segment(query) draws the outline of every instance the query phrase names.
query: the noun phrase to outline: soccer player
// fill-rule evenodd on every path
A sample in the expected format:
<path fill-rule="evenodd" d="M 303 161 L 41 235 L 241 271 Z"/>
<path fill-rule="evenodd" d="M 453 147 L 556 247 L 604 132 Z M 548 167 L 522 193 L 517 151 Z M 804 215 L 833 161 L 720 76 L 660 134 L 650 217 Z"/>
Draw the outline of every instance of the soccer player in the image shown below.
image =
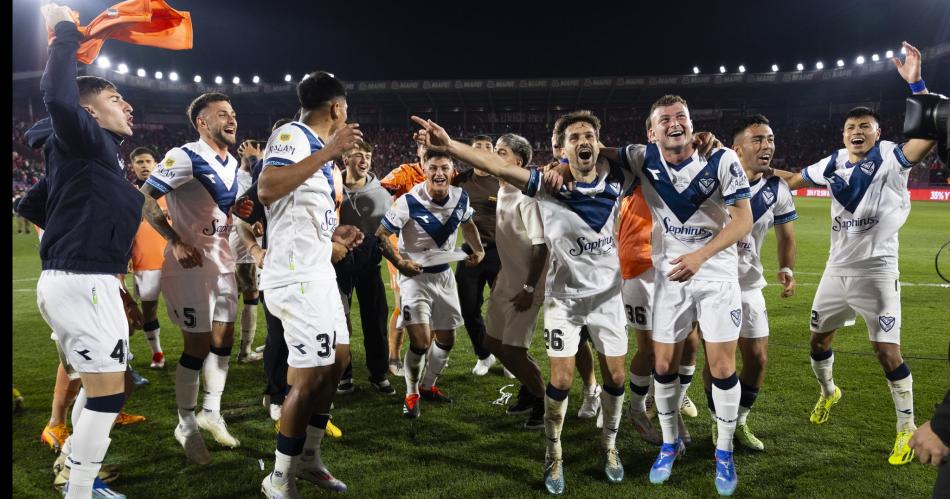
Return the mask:
<path fill-rule="evenodd" d="M 550 381 L 546 388 L 544 424 L 547 443 L 544 468 L 545 487 L 550 494 L 564 493 L 565 482 L 560 438 L 573 376 L 575 357 L 583 329 L 587 330 L 598 352 L 603 378 L 602 404 L 604 412 L 602 438 L 605 460 L 605 473 L 611 484 L 623 481 L 624 472 L 616 443 L 623 406 L 627 336 L 624 323 L 619 266 L 614 235 L 614 219 L 628 177 L 620 169 L 598 161 L 600 121 L 588 111 L 577 111 L 559 119 L 555 130 L 572 174 L 577 182 L 574 192 L 563 190 L 551 194 L 539 190 L 542 174 L 537 170 L 527 170 L 511 164 L 502 158 L 452 140 L 438 124 L 415 117 L 411 118 L 423 128 L 416 137 L 430 149 L 445 150 L 454 157 L 523 189 L 525 195 L 538 198 L 544 231 L 544 239 L 552 255 L 545 287 L 544 337 L 551 368 Z"/>
<path fill-rule="evenodd" d="M 911 204 L 906 186 L 911 167 L 925 157 L 933 147 L 935 141 L 914 139 L 901 144 L 881 140 L 880 118 L 874 111 L 865 107 L 856 107 L 846 114 L 842 136 L 844 148 L 797 173 L 774 171 L 794 189 L 809 186 L 827 186 L 831 192 L 831 246 L 828 261 L 813 302 L 811 316 L 811 365 L 821 387 L 821 394 L 810 416 L 811 423 L 822 424 L 827 421 L 832 407 L 843 394 L 832 378 L 834 358 L 832 344 L 837 329 L 852 324 L 857 313 L 865 319 L 872 348 L 884 372 L 895 407 L 897 436 L 888 462 L 893 465 L 907 464 L 915 454 L 907 444 L 916 428 L 914 420 L 912 378 L 910 370 L 902 358 L 900 346 L 901 316 L 898 258 L 898 231 L 908 217 Z M 904 41 L 905 61 L 891 59 L 914 93 L 928 93 L 921 76 L 921 55 L 918 49 Z"/>
<path fill-rule="evenodd" d="M 409 335 L 410 345 L 405 357 L 404 367 L 407 390 L 403 408 L 404 417 L 417 418 L 420 414 L 419 401 L 452 402 L 435 384 L 446 364 L 455 339 L 455 329 L 463 324 L 455 278 L 447 262 L 459 260 L 453 257 L 459 226 L 472 252 L 465 259 L 465 265 L 477 265 L 485 255 L 473 218 L 474 213 L 467 194 L 460 188 L 451 185 L 456 170 L 452 159 L 443 152 L 426 150 L 423 161 L 426 180 L 398 199 L 380 222 L 376 234 L 382 253 L 399 271 L 401 320 Z M 398 234 L 399 252 L 395 253 L 389 238 Z"/>
<path fill-rule="evenodd" d="M 264 356 L 260 353 L 252 350 L 257 324 L 257 309 L 259 302 L 259 293 L 257 288 L 258 278 L 258 268 L 253 257 L 241 240 L 237 230 L 230 232 L 229 241 L 235 260 L 235 274 L 237 282 L 238 292 L 242 295 L 244 305 L 241 316 L 241 336 L 237 360 L 241 363 L 260 361 Z M 255 141 L 246 141 L 239 146 L 240 166 L 237 172 L 238 198 L 244 195 L 253 182 L 251 174 L 251 169 L 258 158 L 263 156 L 259 144 Z M 259 226 L 253 230 L 260 230 Z"/>
<path fill-rule="evenodd" d="M 175 389 L 179 420 L 174 433 L 189 460 L 199 464 L 210 464 L 211 458 L 198 428 L 209 431 L 219 444 L 233 448 L 240 446 L 240 441 L 231 435 L 220 412 L 221 400 L 226 383 L 233 338 L 233 328 L 236 312 L 237 291 L 234 273 L 234 258 L 228 239 L 232 229 L 231 210 L 235 202 L 238 186 L 236 178 L 238 162 L 227 150 L 236 143 L 237 118 L 228 96 L 220 93 L 205 93 L 194 99 L 187 109 L 187 116 L 199 135 L 199 140 L 171 149 L 140 190 L 146 195 L 145 215 L 150 223 L 167 241 L 161 279 L 161 287 L 170 318 L 183 332 L 184 348 L 176 370 Z M 204 373 L 204 395 L 201 411 L 195 414 L 199 385 L 199 373 Z M 169 221 L 155 200 L 167 196 Z"/>
<path fill-rule="evenodd" d="M 775 152 L 775 138 L 767 118 L 761 115 L 752 115 L 742 119 L 734 129 L 732 148 L 737 154 L 750 185 L 750 202 L 753 218 L 752 232 L 737 243 L 742 309 L 742 321 L 738 346 L 743 363 L 739 378 L 741 392 L 735 438 L 743 446 L 756 451 L 764 450 L 764 445 L 752 432 L 747 423 L 747 418 L 764 380 L 767 357 L 769 329 L 765 300 L 762 290 L 766 285 L 760 253 L 767 231 L 774 225 L 776 235 L 779 270 L 777 277 L 783 287 L 782 298 L 792 297 L 795 291 L 794 268 L 796 252 L 793 221 L 798 218 L 788 185 L 777 176 L 764 178 Z M 715 407 L 712 399 L 708 368 L 704 368 L 703 374 L 713 422 L 712 435 L 716 441 Z"/>
<path fill-rule="evenodd" d="M 334 250 L 332 240 L 337 223 L 333 162 L 362 136 L 355 124 L 347 124 L 346 92 L 342 82 L 329 73 L 316 70 L 298 84 L 297 93 L 300 106 L 300 120 L 285 124 L 272 133 L 264 152 L 263 170 L 258 181 L 258 197 L 266 208 L 268 249 L 264 258 L 260 287 L 265 295 L 267 306 L 281 320 L 289 353 L 288 384 L 291 388 L 283 403 L 277 440 L 274 469 L 262 482 L 262 492 L 269 498 L 297 497 L 295 476 L 327 489 L 344 492 L 347 486 L 331 474 L 323 463 L 319 447 L 326 430 L 330 409 L 342 369 L 349 360 L 349 333 L 331 259 Z"/>
<path fill-rule="evenodd" d="M 485 376 L 496 361 L 495 356 L 485 347 L 486 325 L 482 315 L 484 289 L 487 284 L 490 291 L 494 286 L 501 264 L 494 240 L 495 231 L 497 198 L 499 187 L 498 179 L 473 168 L 454 176 L 452 185 L 461 187 L 468 196 L 475 213 L 474 220 L 486 255 L 477 266 L 458 265 L 456 269 L 456 280 L 459 292 L 459 300 L 465 327 L 478 360 L 472 370 L 473 375 Z M 474 148 L 494 152 L 494 146 L 489 135 L 476 135 L 471 141 Z M 463 250 L 471 250 L 463 245 Z"/>
<path fill-rule="evenodd" d="M 733 459 L 732 437 L 735 429 L 740 393 L 735 368 L 735 352 L 742 316 L 736 244 L 752 227 L 748 182 L 733 150 L 718 148 L 707 159 L 694 145 L 693 128 L 686 101 L 679 96 L 666 95 L 654 102 L 650 111 L 653 145 L 627 145 L 617 151 L 624 168 L 638 176 L 654 222 L 651 243 L 655 276 L 654 305 L 652 321 L 655 401 L 664 443 L 650 473 L 651 483 L 664 483 L 671 475 L 673 463 L 685 448 L 677 422 L 684 384 L 679 369 L 686 340 L 697 321 L 706 345 L 707 359 L 713 379 L 713 397 L 717 410 L 718 440 L 716 447 L 716 488 L 721 495 L 732 495 L 737 483 Z M 607 150 L 604 155 L 613 156 L 615 151 Z"/>
<path fill-rule="evenodd" d="M 158 301 L 160 290 L 161 269 L 164 262 L 165 240 L 147 221 L 143 220 L 136 234 L 132 249 L 132 264 L 136 293 L 140 301 L 145 322 L 143 327 L 152 355 L 150 367 L 154 369 L 165 368 L 165 359 L 160 342 L 160 326 L 158 318 Z M 133 184 L 140 188 L 150 176 L 156 165 L 157 157 L 155 152 L 145 147 L 137 147 L 130 155 L 130 166 L 135 177 Z M 157 201 L 163 212 L 167 213 L 167 202 L 162 198 Z"/>
<path fill-rule="evenodd" d="M 142 195 L 128 186 L 121 163 L 119 147 L 123 139 L 132 135 L 132 109 L 109 80 L 89 76 L 77 78 L 75 57 L 82 37 L 68 8 L 52 3 L 41 7 L 46 26 L 56 35 L 49 48 L 49 59 L 40 83 L 49 118 L 31 128 L 28 140 L 43 137 L 48 187 L 43 238 L 40 247 L 43 271 L 37 284 L 37 305 L 45 321 L 57 332 L 59 345 L 83 381 L 86 402 L 74 425 L 69 458 L 71 473 L 64 492 L 67 498 L 91 498 L 93 491 L 124 499 L 123 495 L 110 490 L 96 477 L 111 441 L 108 435 L 125 401 L 129 322 L 125 310 L 127 301 L 132 301 L 121 292 L 121 277 L 127 272 L 132 242 L 141 217 Z"/>
<path fill-rule="evenodd" d="M 524 425 L 525 429 L 538 429 L 544 427 L 544 383 L 539 366 L 528 350 L 536 327 L 538 314 L 544 297 L 544 276 L 547 270 L 548 252 L 544 237 L 540 211 L 535 199 L 522 194 L 521 189 L 501 180 L 497 195 L 495 238 L 501 263 L 501 269 L 488 301 L 485 319 L 486 327 L 485 347 L 511 372 L 518 378 L 522 385 L 517 402 L 506 410 L 508 414 L 530 413 Z M 500 136 L 493 150 L 509 164 L 527 169 L 532 159 L 532 145 L 523 137 L 511 133 Z"/>

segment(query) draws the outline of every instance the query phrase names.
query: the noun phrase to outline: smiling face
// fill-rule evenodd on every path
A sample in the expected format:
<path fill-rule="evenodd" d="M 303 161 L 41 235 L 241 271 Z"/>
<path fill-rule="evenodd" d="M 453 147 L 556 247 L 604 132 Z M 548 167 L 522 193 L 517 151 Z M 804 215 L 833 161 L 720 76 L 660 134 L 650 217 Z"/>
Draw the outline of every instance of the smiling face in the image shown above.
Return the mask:
<path fill-rule="evenodd" d="M 359 181 L 365 178 L 370 170 L 372 158 L 372 153 L 363 150 L 359 148 L 355 148 L 344 153 L 343 160 L 349 180 L 355 181 Z"/>
<path fill-rule="evenodd" d="M 237 123 L 236 114 L 229 101 L 217 101 L 209 103 L 201 112 L 196 120 L 199 133 L 203 138 L 210 139 L 219 144 L 231 147 L 236 144 L 236 137 Z"/>
<path fill-rule="evenodd" d="M 578 121 L 567 126 L 564 135 L 564 143 L 562 152 L 567 158 L 572 168 L 585 175 L 593 170 L 599 154 L 599 143 L 596 128 L 586 121 Z"/>
<path fill-rule="evenodd" d="M 734 146 L 744 169 L 756 173 L 763 173 L 768 170 L 775 151 L 775 145 L 774 134 L 770 126 L 766 124 L 756 124 L 748 127 L 740 134 L 736 136 Z"/>
<path fill-rule="evenodd" d="M 448 196 L 448 191 L 455 173 L 453 161 L 447 157 L 437 157 L 430 158 L 425 161 L 424 168 L 427 192 L 434 199 L 442 199 Z"/>
<path fill-rule="evenodd" d="M 656 107 L 651 115 L 653 138 L 662 149 L 680 151 L 690 145 L 693 139 L 693 128 L 688 109 L 685 105 L 678 101 L 670 105 Z"/>
<path fill-rule="evenodd" d="M 138 179 L 144 181 L 148 179 L 156 164 L 155 159 L 152 155 L 153 154 L 146 153 L 142 154 L 139 154 L 133 157 L 131 166 L 134 173 Z"/>
<path fill-rule="evenodd" d="M 107 87 L 98 93 L 83 99 L 82 106 L 89 112 L 102 128 L 124 137 L 133 136 L 132 128 L 133 122 L 131 105 L 126 102 L 114 87 Z"/>
<path fill-rule="evenodd" d="M 873 116 L 867 115 L 848 118 L 844 124 L 843 135 L 843 141 L 845 147 L 851 155 L 858 156 L 864 156 L 875 144 L 880 139 L 881 133 L 877 120 Z"/>

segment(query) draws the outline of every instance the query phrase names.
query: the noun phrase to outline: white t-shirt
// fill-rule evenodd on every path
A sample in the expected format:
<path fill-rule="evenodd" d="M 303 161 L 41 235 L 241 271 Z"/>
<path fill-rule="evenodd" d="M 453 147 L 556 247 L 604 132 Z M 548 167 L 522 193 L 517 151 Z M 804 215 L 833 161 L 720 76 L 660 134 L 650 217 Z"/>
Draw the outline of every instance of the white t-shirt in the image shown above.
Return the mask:
<path fill-rule="evenodd" d="M 653 264 L 657 271 L 666 274 L 675 267 L 670 261 L 706 246 L 731 220 L 728 209 L 736 200 L 750 198 L 748 181 L 735 152 L 731 149 L 721 148 L 713 152 L 709 160 L 704 159 L 697 151 L 679 165 L 667 165 L 656 143 L 648 145 L 629 145 L 618 150 L 623 167 L 639 176 L 645 197 L 654 221 L 651 243 Z M 693 278 L 697 280 L 738 282 L 738 260 L 736 246 L 732 245 L 707 260 Z"/>
<path fill-rule="evenodd" d="M 145 183 L 164 193 L 172 225 L 183 241 L 201 251 L 203 258 L 203 266 L 184 269 L 174 257 L 171 244 L 166 245 L 162 275 L 176 275 L 198 272 L 219 274 L 234 272 L 234 257 L 228 239 L 233 228 L 230 212 L 237 196 L 238 188 L 236 177 L 238 162 L 229 152 L 226 158 L 219 158 L 212 148 L 201 139 L 170 150 Z"/>
<path fill-rule="evenodd" d="M 492 292 L 500 292 L 507 296 L 513 296 L 520 292 L 524 284 L 535 285 L 527 282 L 529 270 L 531 266 L 533 245 L 545 244 L 543 228 L 539 206 L 535 199 L 524 195 L 520 190 L 510 184 L 501 181 L 497 196 L 496 213 L 495 240 L 501 264 L 501 268 Z M 536 296 L 543 296 L 543 294 L 536 289 Z M 544 287 L 542 279 L 537 287 Z"/>
<path fill-rule="evenodd" d="M 331 261 L 332 249 L 331 237 L 338 223 L 335 209 L 333 164 L 330 160 L 293 191 L 266 207 L 268 249 L 261 275 L 260 290 L 272 289 L 297 283 L 318 281 L 322 282 L 335 281 L 336 275 Z M 303 123 L 295 121 L 286 124 L 274 131 L 268 141 L 264 154 L 263 169 L 284 167 L 300 162 L 322 148 L 324 143 L 310 127 Z"/>
<path fill-rule="evenodd" d="M 767 179 L 760 179 L 751 184 L 750 188 L 751 194 L 750 203 L 753 216 L 753 226 L 750 234 L 739 240 L 737 244 L 739 263 L 739 283 L 742 290 L 758 289 L 766 286 L 761 258 L 761 250 L 767 231 L 774 225 L 780 225 L 794 221 L 798 218 L 788 185 L 785 181 L 773 176 Z"/>
<path fill-rule="evenodd" d="M 550 260 L 546 283 L 546 296 L 561 298 L 578 298 L 590 296 L 609 290 L 620 292 L 622 282 L 614 228 L 622 194 L 632 180 L 632 176 L 628 176 L 619 168 L 597 163 L 597 179 L 590 183 L 576 182 L 574 192 L 562 188 L 558 193 L 550 194 L 540 188 L 542 174 L 537 170 L 532 170 L 524 194 L 537 198 L 540 207 L 545 241 L 550 251 Z"/>
<path fill-rule="evenodd" d="M 427 260 L 431 260 L 437 253 L 446 253 L 455 251 L 459 224 L 468 222 L 475 213 L 470 205 L 468 196 L 460 187 L 449 186 L 449 196 L 441 202 L 434 201 L 429 195 L 426 189 L 426 181 L 413 187 L 409 192 L 399 197 L 381 220 L 380 224 L 390 232 L 398 235 L 398 249 L 401 254 L 421 265 Z"/>
<path fill-rule="evenodd" d="M 251 255 L 246 246 L 239 236 L 237 229 L 231 231 L 229 240 L 236 263 L 255 263 L 254 259 Z M 237 198 L 240 198 L 251 186 L 253 182 L 250 172 L 243 169 L 239 168 L 237 172 L 237 179 L 238 185 Z M 261 238 L 256 238 L 258 244 L 261 245 Z"/>
<path fill-rule="evenodd" d="M 898 276 L 898 231 L 908 217 L 911 205 L 907 184 L 910 169 L 913 165 L 904 155 L 899 145 L 888 141 L 879 141 L 856 166 L 849 163 L 847 149 L 842 149 L 801 171 L 802 177 L 813 184 L 829 187 L 832 196 L 831 211 L 832 220 L 830 253 L 825 272 L 833 276 L 883 276 L 894 277 Z"/>

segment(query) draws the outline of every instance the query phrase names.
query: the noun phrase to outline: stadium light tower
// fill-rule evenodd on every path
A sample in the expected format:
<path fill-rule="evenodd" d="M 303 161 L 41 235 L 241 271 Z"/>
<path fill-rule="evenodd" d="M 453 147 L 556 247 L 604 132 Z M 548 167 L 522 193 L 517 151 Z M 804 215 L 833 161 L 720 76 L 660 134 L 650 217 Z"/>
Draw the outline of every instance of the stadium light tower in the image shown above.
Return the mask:
<path fill-rule="evenodd" d="M 103 55 L 104 56 L 99 56 L 96 60 L 97 65 L 98 67 L 103 69 L 107 69 L 111 66 L 111 62 L 108 57 Z"/>
<path fill-rule="evenodd" d="M 836 62 L 837 67 L 842 68 L 840 67 L 844 67 L 844 62 L 842 59 L 838 59 Z"/>
<path fill-rule="evenodd" d="M 214 82 L 219 85 L 223 83 L 223 78 L 219 75 L 215 77 Z"/>
<path fill-rule="evenodd" d="M 699 74 L 700 72 L 700 70 L 697 65 L 692 68 L 693 74 Z"/>
<path fill-rule="evenodd" d="M 873 62 L 878 62 L 880 59 L 879 55 L 875 53 L 876 54 L 873 54 L 871 58 Z"/>
<path fill-rule="evenodd" d="M 155 79 L 159 80 L 163 79 L 164 75 L 161 71 L 156 71 L 154 74 Z"/>
<path fill-rule="evenodd" d="M 201 83 L 202 79 L 203 78 L 199 75 L 195 75 L 193 79 L 194 82 L 197 83 Z"/>
<path fill-rule="evenodd" d="M 256 84 L 260 83 L 260 78 L 258 75 L 254 75 L 252 79 L 252 81 L 255 85 Z"/>
<path fill-rule="evenodd" d="M 778 72 L 779 70 L 779 66 L 777 64 L 773 64 L 771 67 L 772 71 L 774 72 Z"/>
<path fill-rule="evenodd" d="M 745 73 L 746 69 L 744 65 L 739 65 L 738 69 L 740 73 Z"/>
<path fill-rule="evenodd" d="M 290 74 L 286 74 L 284 78 L 284 81 L 289 83 L 290 82 L 292 81 L 292 75 Z"/>
<path fill-rule="evenodd" d="M 891 50 L 887 50 L 885 54 L 885 57 L 889 59 L 893 57 L 894 57 L 894 52 Z"/>
<path fill-rule="evenodd" d="M 142 68 L 139 68 L 136 73 L 138 77 L 146 77 L 146 70 Z"/>
<path fill-rule="evenodd" d="M 804 70 L 804 66 L 802 63 L 798 63 L 796 66 L 796 68 L 798 71 L 802 71 Z"/>
<path fill-rule="evenodd" d="M 117 71 L 121 74 L 126 74 L 130 71 L 129 70 L 128 66 L 124 63 L 120 63 L 117 68 Z"/>
<path fill-rule="evenodd" d="M 864 56 L 859 55 L 855 60 L 856 64 L 861 65 L 865 63 L 865 60 Z"/>
<path fill-rule="evenodd" d="M 719 68 L 720 73 L 722 74 L 726 73 L 726 69 L 724 65 L 723 67 L 722 64 Z"/>
<path fill-rule="evenodd" d="M 817 70 L 821 70 L 825 67 L 824 66 L 823 62 L 819 61 L 818 61 L 815 66 Z"/>
<path fill-rule="evenodd" d="M 232 82 L 235 86 L 236 85 L 240 84 L 240 79 L 238 76 L 234 76 L 232 80 Z"/>
<path fill-rule="evenodd" d="M 169 73 L 169 80 L 174 82 L 177 81 L 178 81 L 179 77 L 177 73 L 173 71 Z"/>

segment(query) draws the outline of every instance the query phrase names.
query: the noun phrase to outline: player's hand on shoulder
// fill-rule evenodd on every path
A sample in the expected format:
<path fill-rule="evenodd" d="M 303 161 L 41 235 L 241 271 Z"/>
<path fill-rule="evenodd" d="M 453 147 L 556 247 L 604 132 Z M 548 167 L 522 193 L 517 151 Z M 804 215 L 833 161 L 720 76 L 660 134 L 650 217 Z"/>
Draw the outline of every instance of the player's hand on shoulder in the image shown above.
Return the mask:
<path fill-rule="evenodd" d="M 55 3 L 49 3 L 41 7 L 41 12 L 49 29 L 53 30 L 58 23 L 65 21 L 76 23 L 71 14 L 71 9 L 66 6 L 59 5 Z"/>
<path fill-rule="evenodd" d="M 173 255 L 182 267 L 186 269 L 203 266 L 203 256 L 200 250 L 180 240 L 178 240 L 171 242 L 172 246 Z"/>
<path fill-rule="evenodd" d="M 684 282 L 692 278 L 699 270 L 706 260 L 699 252 L 692 252 L 676 258 L 670 262 L 676 266 L 665 275 L 672 281 L 679 282 Z"/>
<path fill-rule="evenodd" d="M 716 149 L 724 147 L 721 141 L 710 132 L 699 132 L 694 135 L 693 144 L 694 148 L 699 152 L 702 157 L 708 159 Z"/>
<path fill-rule="evenodd" d="M 778 279 L 783 288 L 782 293 L 782 298 L 788 298 L 794 296 L 796 283 L 794 277 L 784 272 L 778 272 Z"/>
<path fill-rule="evenodd" d="M 400 259 L 396 266 L 400 273 L 408 277 L 413 277 L 422 273 L 422 268 L 415 262 L 411 260 L 407 259 Z"/>
<path fill-rule="evenodd" d="M 362 133 L 359 129 L 359 124 L 355 123 L 348 123 L 333 133 L 327 141 L 324 147 L 327 152 L 331 154 L 334 158 L 340 157 L 344 151 L 353 147 L 362 137 Z"/>
<path fill-rule="evenodd" d="M 545 189 L 549 192 L 558 192 L 563 185 L 569 190 L 573 190 L 575 186 L 574 179 L 568 164 L 563 163 L 559 162 L 553 162 L 547 170 L 543 172 L 542 183 Z"/>

